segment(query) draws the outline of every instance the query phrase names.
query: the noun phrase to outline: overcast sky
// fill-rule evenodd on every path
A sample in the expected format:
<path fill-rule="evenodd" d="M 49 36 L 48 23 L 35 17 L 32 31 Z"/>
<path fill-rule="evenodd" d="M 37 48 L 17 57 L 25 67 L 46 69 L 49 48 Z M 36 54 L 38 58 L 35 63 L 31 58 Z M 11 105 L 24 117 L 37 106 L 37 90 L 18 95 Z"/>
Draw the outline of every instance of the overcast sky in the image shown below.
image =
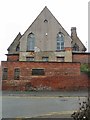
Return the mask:
<path fill-rule="evenodd" d="M 48 8 L 59 22 L 69 34 L 71 34 L 71 30 L 70 32 L 71 27 L 76 27 L 77 29 L 77 34 L 78 36 L 87 48 L 86 42 L 88 42 L 88 0 L 0 0 L 0 61 L 6 60 L 6 56 L 3 54 L 7 54 L 7 49 L 14 39 L 19 32 L 21 32 L 22 35 L 30 25 L 36 18 L 38 15 L 42 10 L 46 5 Z"/>

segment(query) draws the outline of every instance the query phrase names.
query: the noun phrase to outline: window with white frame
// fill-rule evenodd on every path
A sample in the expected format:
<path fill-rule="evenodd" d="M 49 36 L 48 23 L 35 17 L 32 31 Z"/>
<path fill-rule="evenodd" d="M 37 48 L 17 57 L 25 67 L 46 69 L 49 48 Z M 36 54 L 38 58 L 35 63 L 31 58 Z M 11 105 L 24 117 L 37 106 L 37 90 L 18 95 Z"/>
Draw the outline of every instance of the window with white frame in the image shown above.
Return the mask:
<path fill-rule="evenodd" d="M 57 35 L 57 51 L 62 50 L 64 50 L 64 36 L 60 31 Z"/>

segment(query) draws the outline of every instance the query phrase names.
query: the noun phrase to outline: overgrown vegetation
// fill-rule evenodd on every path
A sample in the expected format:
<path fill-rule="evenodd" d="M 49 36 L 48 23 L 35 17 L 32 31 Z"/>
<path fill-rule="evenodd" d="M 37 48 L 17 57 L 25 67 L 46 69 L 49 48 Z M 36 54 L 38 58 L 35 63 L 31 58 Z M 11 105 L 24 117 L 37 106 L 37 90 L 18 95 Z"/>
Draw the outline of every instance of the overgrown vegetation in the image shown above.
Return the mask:
<path fill-rule="evenodd" d="M 78 112 L 74 112 L 71 116 L 74 120 L 90 120 L 90 103 L 89 105 L 90 101 L 90 98 L 88 96 L 87 101 L 83 101 L 83 103 L 79 102 L 79 106 L 80 106 L 78 110 L 76 111 Z"/>
<path fill-rule="evenodd" d="M 81 64 L 81 69 L 80 67 L 81 72 L 87 73 L 90 77 L 90 68 L 88 64 Z"/>

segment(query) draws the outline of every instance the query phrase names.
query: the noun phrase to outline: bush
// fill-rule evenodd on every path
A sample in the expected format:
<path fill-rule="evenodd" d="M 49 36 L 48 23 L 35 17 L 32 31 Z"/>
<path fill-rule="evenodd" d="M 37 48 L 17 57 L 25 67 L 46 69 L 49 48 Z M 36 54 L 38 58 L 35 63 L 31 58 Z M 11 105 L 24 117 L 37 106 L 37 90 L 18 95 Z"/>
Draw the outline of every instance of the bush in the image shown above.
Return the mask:
<path fill-rule="evenodd" d="M 81 72 L 87 73 L 90 77 L 90 69 L 88 65 L 89 64 L 81 64 L 80 71 L 81 69 Z"/>

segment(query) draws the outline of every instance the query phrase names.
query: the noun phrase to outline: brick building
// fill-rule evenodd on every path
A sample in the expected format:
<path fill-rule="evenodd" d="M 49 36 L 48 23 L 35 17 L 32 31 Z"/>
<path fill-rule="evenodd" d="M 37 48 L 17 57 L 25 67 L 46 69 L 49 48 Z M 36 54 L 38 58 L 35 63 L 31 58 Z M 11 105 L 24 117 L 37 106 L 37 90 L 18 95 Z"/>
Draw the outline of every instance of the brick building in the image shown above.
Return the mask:
<path fill-rule="evenodd" d="M 35 20 L 24 33 L 22 36 L 20 32 L 8 48 L 7 61 L 2 61 L 2 82 L 2 86 L 3 90 L 32 90 L 30 89 L 44 90 L 42 89 L 49 90 L 70 89 L 87 88 L 88 86 L 88 77 L 87 75 L 80 72 L 80 65 L 86 63 L 88 63 L 88 59 L 90 56 L 90 54 L 85 52 L 86 50 L 85 46 L 83 44 L 80 40 L 77 35 L 76 27 L 72 27 L 71 30 L 71 37 L 66 31 L 56 19 L 46 6 L 38 16 Z"/>

